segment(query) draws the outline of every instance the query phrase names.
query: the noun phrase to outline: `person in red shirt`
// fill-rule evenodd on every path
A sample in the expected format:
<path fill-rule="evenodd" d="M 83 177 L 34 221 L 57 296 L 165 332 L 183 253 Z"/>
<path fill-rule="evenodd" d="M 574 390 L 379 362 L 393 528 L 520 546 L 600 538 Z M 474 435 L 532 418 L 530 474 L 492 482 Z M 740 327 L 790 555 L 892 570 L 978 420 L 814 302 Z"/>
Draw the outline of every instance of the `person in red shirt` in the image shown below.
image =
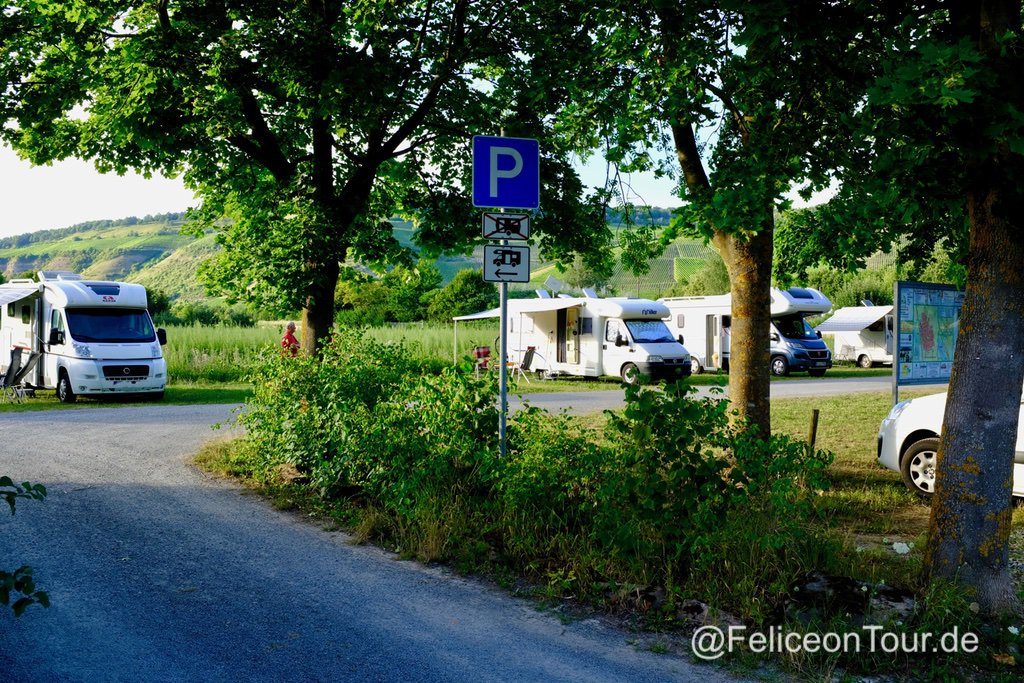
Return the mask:
<path fill-rule="evenodd" d="M 291 356 L 296 356 L 300 347 L 300 344 L 294 334 L 296 327 L 295 322 L 289 322 L 286 327 L 286 331 L 281 341 L 282 353 L 290 353 Z"/>

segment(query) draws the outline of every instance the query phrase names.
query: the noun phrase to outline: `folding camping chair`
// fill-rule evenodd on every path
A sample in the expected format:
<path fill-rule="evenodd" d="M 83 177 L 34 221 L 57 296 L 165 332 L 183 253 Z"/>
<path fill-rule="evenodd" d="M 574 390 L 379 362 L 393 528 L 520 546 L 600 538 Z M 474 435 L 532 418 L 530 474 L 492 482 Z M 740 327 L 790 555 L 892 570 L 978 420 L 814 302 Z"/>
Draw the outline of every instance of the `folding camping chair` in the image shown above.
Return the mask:
<path fill-rule="evenodd" d="M 527 374 L 530 370 L 537 348 L 530 346 L 523 355 L 521 361 L 517 363 L 509 361 L 508 366 L 512 371 L 513 379 L 518 375 L 524 379 L 529 383 L 532 383 Z"/>
<path fill-rule="evenodd" d="M 23 385 L 24 378 L 32 371 L 41 354 L 37 352 L 31 353 L 26 362 L 22 363 L 22 348 L 16 348 L 12 350 L 11 361 L 0 385 L 0 399 L 15 402 L 20 402 L 33 390 Z"/>

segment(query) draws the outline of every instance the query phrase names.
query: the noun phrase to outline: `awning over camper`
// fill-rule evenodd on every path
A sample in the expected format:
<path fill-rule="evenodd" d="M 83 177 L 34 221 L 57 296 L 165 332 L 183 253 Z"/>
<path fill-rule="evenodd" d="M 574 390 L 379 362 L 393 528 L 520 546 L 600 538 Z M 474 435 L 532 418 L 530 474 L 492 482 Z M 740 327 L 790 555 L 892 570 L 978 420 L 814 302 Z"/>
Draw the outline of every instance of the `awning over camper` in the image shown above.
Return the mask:
<path fill-rule="evenodd" d="M 495 318 L 500 316 L 500 311 L 499 307 L 494 309 L 486 310 L 481 312 L 460 316 L 453 317 L 452 320 L 457 321 L 465 321 L 478 320 L 490 318 Z"/>
<path fill-rule="evenodd" d="M 0 287 L 0 306 L 20 300 L 39 292 L 38 286 L 32 286 Z"/>
<path fill-rule="evenodd" d="M 830 318 L 818 325 L 815 329 L 820 332 L 858 332 L 872 325 L 892 311 L 893 306 L 856 306 L 841 308 Z"/>
<path fill-rule="evenodd" d="M 512 299 L 508 303 L 509 314 L 529 314 L 539 312 L 545 312 L 582 306 L 588 300 L 584 298 L 569 297 L 561 298 Z M 453 321 L 465 321 L 500 317 L 500 309 L 496 308 L 472 314 L 453 317 Z"/>

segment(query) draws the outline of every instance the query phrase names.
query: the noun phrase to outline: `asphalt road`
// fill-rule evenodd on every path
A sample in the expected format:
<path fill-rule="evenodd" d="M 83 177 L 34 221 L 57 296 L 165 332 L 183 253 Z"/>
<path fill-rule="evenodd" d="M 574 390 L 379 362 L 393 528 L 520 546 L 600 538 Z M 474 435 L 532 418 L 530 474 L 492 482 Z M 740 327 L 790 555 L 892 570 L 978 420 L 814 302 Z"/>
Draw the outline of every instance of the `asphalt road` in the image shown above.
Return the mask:
<path fill-rule="evenodd" d="M 825 397 L 854 393 L 891 391 L 891 379 L 887 377 L 859 377 L 830 379 L 826 378 L 775 381 L 771 383 L 771 398 Z M 531 405 L 551 411 L 566 410 L 571 413 L 580 414 L 618 409 L 624 407 L 623 392 L 619 390 L 539 393 L 528 393 L 530 385 L 526 385 L 526 391 L 521 398 Z M 699 386 L 697 395 L 701 397 L 728 395 L 725 387 L 718 387 L 724 392 L 717 395 L 710 386 Z M 946 384 L 917 386 L 913 388 L 938 392 L 946 390 Z M 509 402 L 510 410 L 518 410 L 523 402 L 516 396 L 510 396 Z"/>
<path fill-rule="evenodd" d="M 380 549 L 350 545 L 343 534 L 326 532 L 289 513 L 278 512 L 232 483 L 209 478 L 186 463 L 201 443 L 215 435 L 208 426 L 228 418 L 230 406 L 158 406 L 0 414 L 0 473 L 46 485 L 50 495 L 44 502 L 20 501 L 16 517 L 0 514 L 0 567 L 9 570 L 22 563 L 33 565 L 39 585 L 50 592 L 51 609 L 31 608 L 20 620 L 0 612 L 0 676 L 6 681 L 130 681 L 569 680 L 601 681 L 727 680 L 718 670 L 695 666 L 676 656 L 659 655 L 628 645 L 629 635 L 594 619 L 566 624 L 526 602 L 440 569 L 399 561 Z"/>

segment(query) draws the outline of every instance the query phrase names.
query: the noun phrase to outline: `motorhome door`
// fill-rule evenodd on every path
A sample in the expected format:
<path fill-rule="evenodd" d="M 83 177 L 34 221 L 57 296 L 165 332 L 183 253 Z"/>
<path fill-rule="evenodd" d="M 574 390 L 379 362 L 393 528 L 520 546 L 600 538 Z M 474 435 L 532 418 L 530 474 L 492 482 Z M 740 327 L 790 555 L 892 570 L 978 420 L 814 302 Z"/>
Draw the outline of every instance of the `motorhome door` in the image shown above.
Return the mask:
<path fill-rule="evenodd" d="M 575 308 L 559 309 L 557 313 L 557 347 L 556 358 L 559 363 L 579 364 L 580 360 L 579 339 L 579 311 Z"/>
<path fill-rule="evenodd" d="M 719 323 L 719 316 L 714 314 L 710 314 L 706 316 L 706 323 L 705 340 L 706 344 L 705 367 L 710 368 L 714 368 L 721 367 L 721 345 Z"/>

